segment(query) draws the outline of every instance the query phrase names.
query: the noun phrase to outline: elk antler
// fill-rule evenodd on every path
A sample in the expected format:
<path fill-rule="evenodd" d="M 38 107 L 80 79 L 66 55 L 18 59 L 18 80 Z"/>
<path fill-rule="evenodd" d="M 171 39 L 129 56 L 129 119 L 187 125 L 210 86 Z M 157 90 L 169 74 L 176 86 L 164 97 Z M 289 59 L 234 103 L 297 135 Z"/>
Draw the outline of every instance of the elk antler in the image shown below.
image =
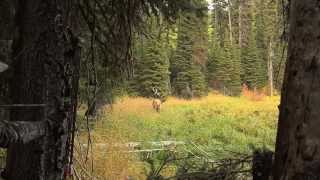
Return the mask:
<path fill-rule="evenodd" d="M 157 88 L 153 87 L 152 88 L 152 89 L 155 95 L 159 97 L 160 97 L 160 93 L 159 93 Z"/>

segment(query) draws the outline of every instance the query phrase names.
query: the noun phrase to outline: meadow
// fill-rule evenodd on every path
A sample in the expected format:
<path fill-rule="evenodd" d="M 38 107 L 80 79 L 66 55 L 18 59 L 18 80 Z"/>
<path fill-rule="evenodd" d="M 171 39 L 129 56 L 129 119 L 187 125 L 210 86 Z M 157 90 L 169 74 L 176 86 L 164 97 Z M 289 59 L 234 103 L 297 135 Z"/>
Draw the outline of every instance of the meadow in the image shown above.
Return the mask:
<path fill-rule="evenodd" d="M 199 148 L 213 159 L 225 158 L 235 153 L 250 154 L 256 148 L 266 148 L 274 150 L 278 114 L 279 96 L 269 97 L 265 96 L 258 99 L 253 99 L 247 96 L 235 97 L 229 97 L 214 93 L 211 93 L 206 97 L 189 101 L 171 97 L 163 104 L 159 114 L 151 107 L 152 99 L 137 97 L 121 97 L 114 105 L 104 107 L 91 133 L 91 140 L 93 144 L 93 153 L 92 158 L 95 163 L 94 168 L 99 177 L 109 177 L 105 179 L 123 179 L 123 176 L 131 175 L 137 179 L 143 179 L 147 173 L 141 160 L 141 156 L 134 153 L 122 153 L 127 147 L 108 146 L 108 148 L 95 147 L 95 144 L 118 144 L 130 142 L 137 142 L 144 143 L 158 141 L 176 141 L 185 143 L 181 149 L 191 149 L 195 147 Z M 147 145 L 141 149 L 153 149 Z"/>

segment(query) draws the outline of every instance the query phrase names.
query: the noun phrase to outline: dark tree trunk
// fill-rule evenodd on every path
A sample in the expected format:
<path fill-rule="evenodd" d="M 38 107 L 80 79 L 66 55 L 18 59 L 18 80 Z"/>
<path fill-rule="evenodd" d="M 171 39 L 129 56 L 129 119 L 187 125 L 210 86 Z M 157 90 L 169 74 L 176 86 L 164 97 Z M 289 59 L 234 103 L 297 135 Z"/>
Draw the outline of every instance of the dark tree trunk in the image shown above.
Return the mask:
<path fill-rule="evenodd" d="M 320 48 L 320 4 L 318 0 L 291 0 L 290 11 L 290 20 L 288 57 L 287 62 L 281 100 L 276 149 L 274 171 L 274 180 L 313 180 L 320 179 L 320 109 Z"/>
<path fill-rule="evenodd" d="M 269 177 L 272 171 L 272 164 L 273 152 L 266 149 L 259 149 L 255 151 L 253 155 L 252 168 L 252 180 L 269 180 Z"/>
<path fill-rule="evenodd" d="M 1 0 L 0 3 L 0 40 L 7 40 L 12 39 L 13 31 L 13 26 L 14 8 L 14 4 L 15 0 Z"/>
<path fill-rule="evenodd" d="M 77 41 L 72 32 L 76 32 L 75 23 L 77 19 L 75 15 L 75 0 L 50 0 L 46 1 L 40 0 L 18 0 L 16 7 L 16 31 L 13 43 L 13 61 L 12 66 L 13 72 L 13 76 L 11 88 L 11 98 L 14 104 L 46 104 L 46 106 L 37 108 L 27 109 L 16 109 L 11 111 L 11 121 L 48 121 L 49 129 L 45 137 L 28 143 L 13 143 L 9 145 L 7 156 L 7 162 L 5 174 L 6 178 L 12 180 L 50 180 L 63 179 L 64 170 L 68 161 L 68 138 L 72 125 L 71 120 L 75 110 L 73 105 L 76 103 L 76 94 L 74 84 L 77 84 L 78 78 L 77 74 L 78 68 L 74 66 L 79 65 L 79 48 L 77 45 Z"/>
<path fill-rule="evenodd" d="M 9 99 L 10 100 L 8 96 L 9 94 L 9 88 L 10 70 L 6 69 L 8 68 L 8 64 L 10 64 L 9 56 L 10 52 L 10 40 L 2 40 L 0 39 L 0 83 L 0 104 L 4 104 L 9 103 Z M 0 109 L 0 119 L 8 119 L 8 117 L 9 113 L 3 109 Z M 0 27 L 2 27 L 1 25 L 0 23 Z M 4 71 L 4 72 L 1 71 L 5 70 Z"/>
<path fill-rule="evenodd" d="M 10 64 L 10 57 L 9 59 L 12 36 L 14 31 L 13 32 L 14 4 L 14 0 L 1 0 L 0 3 L 0 66 L 4 64 L 1 63 Z M 9 102 L 8 93 L 9 86 L 10 70 L 8 70 L 4 73 L 3 71 L 2 73 L 3 67 L 0 67 L 0 104 L 4 104 Z M 8 112 L 3 110 L 4 109 L 0 109 L 0 119 L 8 119 Z"/>

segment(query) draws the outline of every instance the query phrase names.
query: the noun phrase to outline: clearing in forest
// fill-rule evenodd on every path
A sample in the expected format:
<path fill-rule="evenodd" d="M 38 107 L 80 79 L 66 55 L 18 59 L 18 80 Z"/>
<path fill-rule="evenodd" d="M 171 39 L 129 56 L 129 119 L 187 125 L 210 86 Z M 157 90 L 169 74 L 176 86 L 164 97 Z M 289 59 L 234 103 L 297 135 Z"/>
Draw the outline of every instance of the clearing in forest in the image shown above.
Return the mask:
<path fill-rule="evenodd" d="M 266 147 L 273 150 L 275 141 L 278 111 L 279 97 L 264 97 L 257 101 L 253 101 L 246 97 L 229 97 L 217 94 L 211 93 L 206 97 L 189 101 L 170 97 L 163 105 L 160 113 L 157 113 L 152 107 L 152 100 L 139 97 L 124 97 L 118 100 L 113 106 L 105 106 L 99 120 L 95 123 L 92 134 L 93 148 L 95 160 L 95 171 L 102 176 L 117 179 L 121 176 L 134 173 L 136 177 L 141 176 L 145 172 L 136 169 L 141 160 L 141 153 L 132 150 L 157 150 L 162 147 L 155 145 L 158 142 L 178 142 L 177 145 L 173 143 L 175 149 L 179 150 L 183 149 L 189 151 L 188 148 L 196 147 L 209 154 L 211 158 L 222 158 L 230 156 L 229 152 L 238 153 L 251 154 L 253 147 Z M 129 151 L 132 153 L 120 153 Z M 127 142 L 135 143 L 133 145 Z"/>

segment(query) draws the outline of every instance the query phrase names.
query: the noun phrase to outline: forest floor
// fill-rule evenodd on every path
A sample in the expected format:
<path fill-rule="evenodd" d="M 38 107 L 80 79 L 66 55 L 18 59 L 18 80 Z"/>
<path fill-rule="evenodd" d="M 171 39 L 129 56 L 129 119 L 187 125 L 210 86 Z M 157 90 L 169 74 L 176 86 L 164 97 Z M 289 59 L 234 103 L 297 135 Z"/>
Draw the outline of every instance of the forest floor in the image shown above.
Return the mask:
<path fill-rule="evenodd" d="M 211 154 L 213 159 L 218 156 L 218 158 L 226 157 L 232 152 L 248 154 L 252 153 L 253 148 L 265 147 L 272 150 L 274 149 L 278 113 L 279 97 L 263 97 L 258 100 L 254 100 L 248 97 L 228 97 L 218 94 L 210 93 L 208 97 L 189 101 L 171 97 L 162 105 L 161 112 L 157 113 L 152 107 L 152 99 L 125 97 L 118 99 L 114 105 L 105 107 L 100 117 L 95 124 L 91 136 L 93 146 L 91 159 L 94 159 L 94 171 L 100 177 L 109 177 L 105 179 L 124 179 L 123 177 L 130 175 L 139 179 L 145 179 L 146 174 L 150 173 L 144 162 L 140 159 L 142 154 L 131 152 L 132 148 L 127 146 L 120 146 L 120 144 L 124 145 L 129 142 L 134 142 L 139 143 L 139 150 L 159 149 L 147 143 L 164 141 L 177 142 L 183 142 L 183 149 L 190 149 L 191 146 L 196 147 L 209 154 L 213 152 L 223 152 L 215 156 Z M 164 170 L 164 174 L 174 175 L 176 169 L 168 168 Z"/>

